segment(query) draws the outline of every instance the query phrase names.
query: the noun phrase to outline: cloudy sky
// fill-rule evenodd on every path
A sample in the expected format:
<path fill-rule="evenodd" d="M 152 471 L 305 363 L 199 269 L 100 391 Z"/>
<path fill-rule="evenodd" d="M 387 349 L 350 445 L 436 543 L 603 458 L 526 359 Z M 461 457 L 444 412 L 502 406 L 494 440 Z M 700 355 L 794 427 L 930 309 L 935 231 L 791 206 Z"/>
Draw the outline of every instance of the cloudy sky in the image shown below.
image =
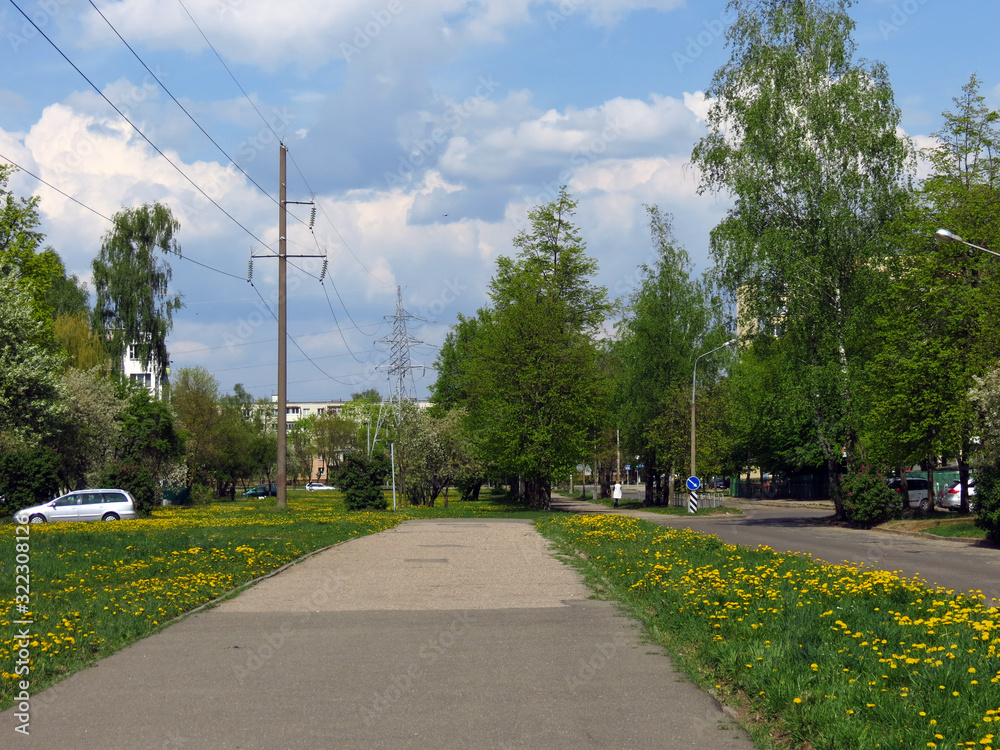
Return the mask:
<path fill-rule="evenodd" d="M 289 399 L 341 399 L 368 387 L 388 393 L 386 367 L 398 286 L 408 313 L 413 365 L 432 365 L 449 324 L 482 306 L 497 256 L 512 253 L 511 242 L 533 205 L 550 200 L 563 182 L 580 202 L 576 220 L 613 296 L 628 294 L 651 250 L 642 204 L 657 204 L 674 217 L 675 232 L 701 271 L 707 266 L 708 233 L 729 208 L 725 197 L 699 196 L 689 154 L 704 132 L 705 90 L 715 69 L 729 58 L 723 34 L 730 21 L 724 0 L 261 0 L 0 0 L 0 160 L 13 161 L 59 191 L 21 172 L 10 183 L 16 194 L 38 194 L 46 241 L 60 253 L 70 271 L 87 280 L 111 215 L 123 207 L 161 200 L 180 220 L 183 259 L 171 258 L 174 287 L 185 299 L 169 341 L 173 369 L 199 365 L 214 373 L 224 393 L 238 383 L 263 398 L 276 391 L 276 261 L 257 257 L 247 283 L 249 259 L 277 251 L 279 138 L 289 147 L 288 199 L 316 202 L 316 227 L 308 229 L 310 206 L 291 205 L 288 253 L 328 258 L 324 281 L 319 257 L 295 257 L 289 278 Z M 923 144 L 972 72 L 979 74 L 990 106 L 1000 108 L 1000 53 L 995 43 L 1000 7 L 994 0 L 859 0 L 852 10 L 860 56 L 888 64 L 905 131 Z M 414 368 L 413 395 L 425 396 L 435 374 Z"/>

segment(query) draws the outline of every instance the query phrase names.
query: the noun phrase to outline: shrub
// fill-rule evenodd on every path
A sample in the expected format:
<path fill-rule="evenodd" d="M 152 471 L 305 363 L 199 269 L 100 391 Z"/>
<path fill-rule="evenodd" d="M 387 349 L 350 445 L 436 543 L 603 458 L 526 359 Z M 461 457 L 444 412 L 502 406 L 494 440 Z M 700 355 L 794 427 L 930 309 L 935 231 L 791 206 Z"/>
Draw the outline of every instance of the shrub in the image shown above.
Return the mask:
<path fill-rule="evenodd" d="M 840 489 L 845 517 L 850 523 L 868 528 L 901 516 L 901 506 L 898 496 L 888 487 L 885 476 L 873 470 L 865 470 L 847 476 L 842 480 Z"/>
<path fill-rule="evenodd" d="M 120 462 L 114 464 L 103 471 L 100 476 L 98 484 L 102 487 L 123 489 L 129 492 L 134 498 L 137 512 L 141 515 L 148 515 L 154 507 L 160 505 L 161 494 L 160 489 L 151 471 L 147 468 L 128 462 Z"/>
<path fill-rule="evenodd" d="M 59 481 L 57 471 L 60 457 L 52 450 L 45 447 L 32 450 L 25 450 L 0 454 L 0 509 L 5 515 L 21 509 L 46 502 L 59 494 Z"/>
<path fill-rule="evenodd" d="M 391 469 L 388 458 L 383 454 L 375 454 L 367 458 L 356 454 L 349 454 L 341 465 L 337 481 L 344 493 L 346 509 L 351 510 L 386 510 L 387 504 L 382 488 Z"/>

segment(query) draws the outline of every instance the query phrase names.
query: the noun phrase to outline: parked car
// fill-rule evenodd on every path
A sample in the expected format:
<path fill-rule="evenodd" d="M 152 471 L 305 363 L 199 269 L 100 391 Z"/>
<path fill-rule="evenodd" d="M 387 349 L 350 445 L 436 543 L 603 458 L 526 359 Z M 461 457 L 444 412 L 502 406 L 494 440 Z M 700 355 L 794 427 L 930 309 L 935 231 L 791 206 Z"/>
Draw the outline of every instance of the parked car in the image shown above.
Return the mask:
<path fill-rule="evenodd" d="M 243 493 L 243 496 L 248 497 L 258 497 L 277 496 L 277 486 L 274 482 L 270 484 L 259 484 L 249 489 Z"/>
<path fill-rule="evenodd" d="M 70 492 L 41 505 L 19 510 L 14 515 L 15 523 L 42 523 L 52 521 L 107 521 L 138 518 L 135 508 L 134 498 L 127 491 L 119 489 L 87 489 Z"/>
<path fill-rule="evenodd" d="M 901 500 L 903 509 L 913 508 L 915 507 L 924 512 L 931 508 L 930 482 L 924 477 L 907 477 L 907 498 Z M 888 480 L 888 487 L 898 493 L 902 493 L 902 481 L 899 477 Z"/>
<path fill-rule="evenodd" d="M 961 482 L 957 480 L 939 493 L 936 499 L 935 503 L 937 507 L 948 510 L 959 510 L 961 505 Z M 969 510 L 974 510 L 975 484 L 975 479 L 969 479 L 968 486 Z"/>
<path fill-rule="evenodd" d="M 311 482 L 306 485 L 305 489 L 311 491 L 318 491 L 335 490 L 336 488 L 323 483 L 315 482 Z"/>

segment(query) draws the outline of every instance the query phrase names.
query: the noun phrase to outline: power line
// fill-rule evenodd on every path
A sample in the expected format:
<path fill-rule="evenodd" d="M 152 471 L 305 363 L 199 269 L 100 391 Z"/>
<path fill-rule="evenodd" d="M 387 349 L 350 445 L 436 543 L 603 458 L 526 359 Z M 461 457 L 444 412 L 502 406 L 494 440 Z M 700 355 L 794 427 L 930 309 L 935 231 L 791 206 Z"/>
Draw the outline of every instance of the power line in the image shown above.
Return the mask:
<path fill-rule="evenodd" d="M 237 170 L 241 173 L 259 190 L 273 202 L 278 202 L 246 172 L 240 167 L 182 104 L 143 60 L 134 49 L 124 38 L 111 22 L 95 4 L 93 0 L 89 0 L 90 4 L 97 12 L 137 60 L 153 78 L 156 82 L 170 97 L 191 121 Z"/>
<path fill-rule="evenodd" d="M 287 334 L 287 339 L 294 345 L 308 362 L 327 378 L 335 382 L 345 385 L 353 385 L 342 380 L 328 373 L 321 367 L 303 350 L 293 336 Z M 262 303 L 277 323 L 278 318 L 252 281 L 250 283 L 260 299 Z"/>
<path fill-rule="evenodd" d="M 96 210 L 63 191 L 21 166 L 2 154 L 0 154 L 0 159 L 10 164 L 20 171 L 21 171 L 85 209 L 113 224 L 113 220 Z"/>
<path fill-rule="evenodd" d="M 61 49 L 14 0 L 10 0 L 12 4 L 32 26 L 63 58 L 115 111 L 118 115 L 130 125 L 140 137 L 166 161 L 193 187 L 205 198 L 245 232 L 252 237 L 260 244 L 266 246 L 265 242 L 259 238 L 227 211 L 193 180 L 175 163 L 130 119 L 103 93 L 100 89 Z"/>
<path fill-rule="evenodd" d="M 27 170 L 0 153 L 0 159 L 4 160 L 19 170 L 30 176 L 78 205 L 113 224 L 114 220 L 106 216 L 98 211 Z M 243 281 L 246 280 L 244 278 L 208 265 L 188 256 L 177 254 L 181 259 L 186 260 L 207 269 L 223 275 Z"/>
<path fill-rule="evenodd" d="M 281 141 L 281 137 L 275 132 L 273 128 L 260 111 L 251 98 L 243 88 L 214 46 L 182 1 L 183 0 L 177 0 L 189 18 L 229 75 L 233 81 L 270 131 L 274 135 L 276 140 Z"/>

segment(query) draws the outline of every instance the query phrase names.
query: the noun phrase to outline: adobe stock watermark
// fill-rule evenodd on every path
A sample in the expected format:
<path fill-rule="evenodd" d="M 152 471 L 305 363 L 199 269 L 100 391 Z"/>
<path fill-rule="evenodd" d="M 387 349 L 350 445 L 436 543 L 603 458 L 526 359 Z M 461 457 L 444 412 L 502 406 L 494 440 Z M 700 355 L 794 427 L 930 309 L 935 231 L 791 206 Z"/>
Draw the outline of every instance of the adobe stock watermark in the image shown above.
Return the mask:
<path fill-rule="evenodd" d="M 384 176 L 388 187 L 405 186 L 418 168 L 427 163 L 432 155 L 453 135 L 460 130 L 463 125 L 501 85 L 489 74 L 478 78 L 478 85 L 471 96 L 459 103 L 453 103 L 443 115 L 443 127 L 435 127 L 427 138 L 418 140 L 411 150 L 409 155 L 399 157 L 397 169 L 392 172 L 386 171 Z"/>
<path fill-rule="evenodd" d="M 30 734 L 31 706 L 32 701 L 30 676 L 32 667 L 31 650 L 33 620 L 31 610 L 31 581 L 30 524 L 19 524 L 15 526 L 14 541 L 14 573 L 15 607 L 18 619 L 12 620 L 11 625 L 15 627 L 11 644 L 11 654 L 14 661 L 12 672 L 18 677 L 12 686 L 14 690 L 14 716 L 16 723 L 13 730 L 26 736 Z"/>
<path fill-rule="evenodd" d="M 215 7 L 215 11 L 218 18 L 222 19 L 232 12 L 242 10 L 246 5 L 246 0 L 217 0 Z"/>
<path fill-rule="evenodd" d="M 98 142 L 87 129 L 73 136 L 68 150 L 61 153 L 55 160 L 55 164 L 69 170 L 74 171 L 80 169 L 86 160 L 98 152 Z M 147 74 L 140 84 L 132 86 L 113 103 L 124 117 L 128 117 L 135 107 L 149 99 L 157 92 L 159 87 L 153 75 Z M 158 67 L 154 71 L 155 76 L 162 80 L 169 75 Z M 151 129 L 146 129 L 146 134 L 152 141 L 155 132 Z"/>
<path fill-rule="evenodd" d="M 238 318 L 234 332 L 225 332 L 223 344 L 229 354 L 234 354 L 237 346 L 249 341 L 253 334 L 265 324 L 274 320 L 273 311 L 278 302 L 278 290 L 274 289 L 269 298 L 271 305 L 270 310 L 264 300 L 258 299 L 254 301 L 254 310 L 245 317 Z M 287 293 L 290 295 L 302 287 L 303 278 L 299 273 L 289 273 L 287 284 Z M 271 256 L 263 258 L 256 258 L 256 262 L 268 261 Z M 273 256 L 276 260 L 278 255 Z"/>
<path fill-rule="evenodd" d="M 71 4 L 71 0 L 41 0 L 34 11 L 28 14 L 32 22 L 25 20 L 20 24 L 8 23 L 6 11 L 0 16 L 0 28 L 4 28 L 6 39 L 15 53 L 32 40 L 40 36 L 39 30 L 45 30 L 54 20 L 60 11 Z M 24 18 L 19 13 L 18 17 Z"/>
<path fill-rule="evenodd" d="M 598 673 L 608 666 L 615 656 L 628 645 L 629 640 L 624 632 L 619 631 L 615 633 L 611 640 L 596 646 L 591 655 L 585 658 L 581 657 L 579 661 L 579 666 L 575 674 L 566 677 L 565 682 L 570 693 L 575 695 L 577 691 L 594 680 Z"/>
<path fill-rule="evenodd" d="M 285 621 L 279 627 L 260 639 L 256 645 L 249 649 L 242 663 L 233 667 L 233 673 L 238 682 L 242 685 L 257 672 L 263 668 L 283 650 L 289 637 L 293 632 L 293 627 L 290 621 Z M 304 609 L 297 619 L 299 624 L 307 622 L 314 612 L 319 611 L 336 596 L 349 589 L 351 584 L 343 575 L 327 573 L 321 585 L 314 588 L 308 596 L 298 602 Z"/>
<path fill-rule="evenodd" d="M 462 284 L 458 278 L 453 279 L 446 279 L 441 291 L 437 297 L 427 305 L 418 308 L 418 316 L 427 319 L 431 319 L 439 317 L 443 312 L 455 302 L 468 290 L 468 286 Z"/>
<path fill-rule="evenodd" d="M 692 64 L 711 46 L 719 39 L 724 36 L 726 31 L 735 21 L 735 17 L 731 17 L 728 8 L 716 18 L 702 22 L 703 29 L 696 34 L 686 38 L 686 45 L 683 52 L 673 52 L 672 59 L 678 72 L 682 72 L 686 67 Z"/>
<path fill-rule="evenodd" d="M 879 20 L 878 27 L 883 39 L 887 41 L 891 35 L 901 30 L 910 20 L 929 0 L 903 0 L 903 2 L 895 3 L 891 6 L 891 12 L 888 19 Z"/>
<path fill-rule="evenodd" d="M 421 646 L 415 659 L 409 663 L 405 669 L 400 669 L 390 677 L 388 686 L 383 690 L 375 691 L 371 701 L 357 707 L 365 726 L 372 726 L 381 714 L 387 711 L 405 696 L 424 675 L 424 668 L 433 664 L 451 648 L 459 638 L 470 629 L 475 620 L 469 611 L 465 611 L 455 615 L 450 624 L 439 633 Z"/>
<path fill-rule="evenodd" d="M 562 186 L 569 184 L 577 169 L 590 165 L 598 159 L 607 151 L 609 146 L 619 139 L 624 131 L 624 127 L 618 119 L 611 118 L 600 133 L 592 138 L 590 142 L 583 147 L 573 152 L 569 159 L 569 167 L 561 171 L 556 180 L 541 184 L 542 191 L 537 197 L 536 202 L 541 205 L 558 198 Z"/>
<path fill-rule="evenodd" d="M 546 11 L 546 19 L 552 31 L 555 31 L 559 24 L 564 23 L 582 7 L 584 0 L 562 0 L 555 8 Z"/>
<path fill-rule="evenodd" d="M 385 7 L 371 12 L 371 19 L 354 27 L 352 39 L 352 43 L 341 42 L 340 51 L 347 63 L 351 62 L 352 58 L 360 54 L 371 45 L 374 40 L 387 28 L 392 24 L 394 20 L 404 9 L 401 0 L 389 0 Z"/>

